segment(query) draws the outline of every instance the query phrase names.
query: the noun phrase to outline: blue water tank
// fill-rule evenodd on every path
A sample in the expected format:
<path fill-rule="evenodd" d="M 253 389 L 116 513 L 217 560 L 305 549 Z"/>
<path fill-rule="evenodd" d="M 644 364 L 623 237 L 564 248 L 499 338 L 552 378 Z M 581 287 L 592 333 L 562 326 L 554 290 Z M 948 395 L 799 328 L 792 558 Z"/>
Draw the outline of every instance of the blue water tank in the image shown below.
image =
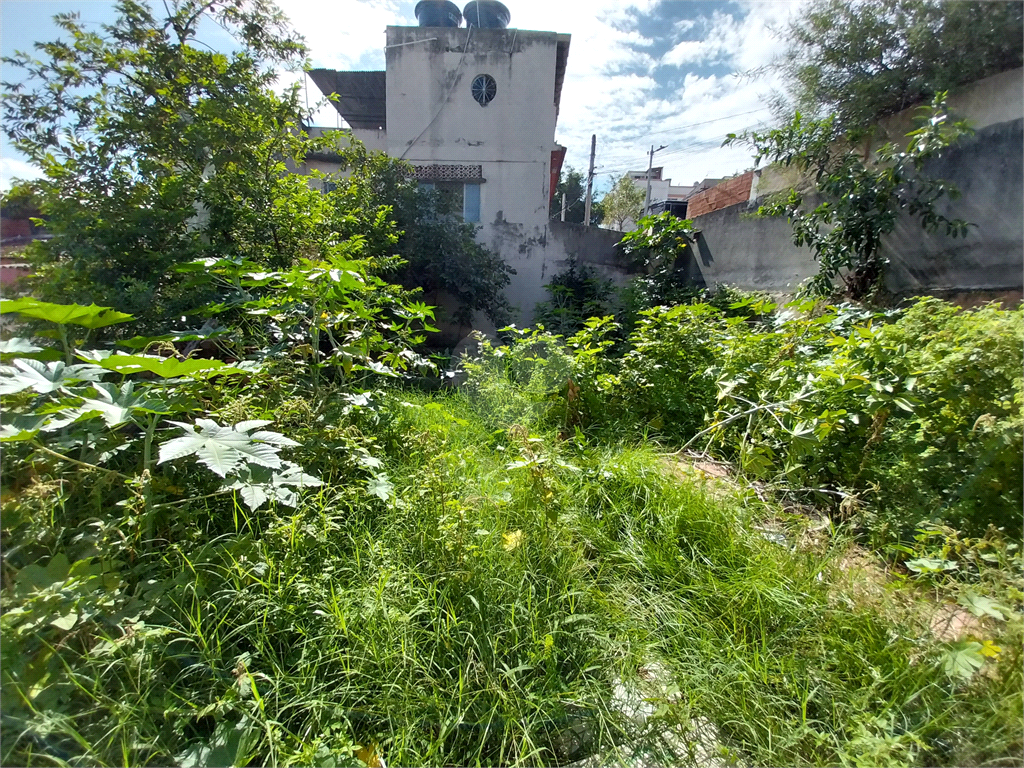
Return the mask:
<path fill-rule="evenodd" d="M 462 10 L 468 27 L 472 27 L 502 29 L 507 28 L 510 20 L 510 13 L 506 6 L 497 0 L 472 0 Z"/>
<path fill-rule="evenodd" d="M 460 27 L 462 20 L 462 15 L 456 5 L 448 0 L 420 0 L 414 8 L 414 13 L 420 27 Z"/>

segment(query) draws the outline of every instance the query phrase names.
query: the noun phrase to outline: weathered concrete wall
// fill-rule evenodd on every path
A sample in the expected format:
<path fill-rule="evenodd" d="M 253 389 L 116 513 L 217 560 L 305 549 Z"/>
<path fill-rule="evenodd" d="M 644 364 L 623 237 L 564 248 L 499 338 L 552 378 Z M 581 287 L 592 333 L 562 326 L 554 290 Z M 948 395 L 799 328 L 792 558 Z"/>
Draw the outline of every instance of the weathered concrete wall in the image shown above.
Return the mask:
<path fill-rule="evenodd" d="M 613 281 L 617 286 L 625 285 L 632 275 L 625 260 L 617 246 L 625 233 L 614 230 L 553 221 L 549 229 L 548 242 L 550 250 L 547 257 L 553 261 L 553 271 L 550 266 L 547 271 L 547 283 L 553 273 L 557 273 L 567 267 L 569 258 L 575 257 L 580 263 L 593 267 L 598 274 Z"/>
<path fill-rule="evenodd" d="M 692 265 L 691 278 L 696 283 L 711 288 L 721 284 L 733 285 L 748 290 L 762 290 L 780 294 L 793 294 L 802 281 L 816 272 L 816 264 L 810 251 L 793 245 L 791 225 L 783 218 L 753 218 L 747 204 L 738 204 L 695 218 L 693 223 L 701 232 L 697 242 L 697 261 Z"/>
<path fill-rule="evenodd" d="M 886 270 L 886 289 L 898 295 L 926 292 L 997 290 L 1021 288 L 1024 261 L 1024 118 L 979 130 L 973 139 L 963 141 L 925 168 L 926 175 L 951 181 L 962 193 L 956 201 L 947 200 L 937 207 L 945 216 L 961 218 L 977 225 L 966 238 L 949 238 L 943 232 L 925 233 L 917 223 L 902 219 L 897 228 L 883 243 L 883 253 L 889 260 Z"/>
<path fill-rule="evenodd" d="M 884 288 L 893 295 L 904 296 L 926 293 L 948 296 L 960 294 L 1014 296 L 1024 285 L 1024 137 L 1023 70 L 1015 70 L 982 80 L 949 99 L 951 115 L 976 127 L 975 135 L 964 138 L 925 167 L 924 174 L 952 182 L 962 192 L 958 200 L 945 199 L 936 207 L 941 214 L 975 223 L 967 238 L 950 238 L 942 231 L 925 233 L 918 220 L 902 215 L 894 232 L 883 240 L 882 254 L 887 260 Z M 755 177 L 749 201 L 692 218 L 701 232 L 694 280 L 710 286 L 729 284 L 748 289 L 787 294 L 818 270 L 810 250 L 793 246 L 791 225 L 784 219 L 757 219 L 750 216 L 759 198 L 794 185 L 805 190 L 810 186 L 789 171 L 770 169 Z M 913 108 L 883 121 L 880 132 L 884 139 L 895 141 L 912 128 Z"/>
<path fill-rule="evenodd" d="M 522 326 L 531 324 L 536 304 L 549 298 L 544 288 L 554 275 L 566 269 L 571 258 L 575 257 L 579 262 L 593 267 L 598 274 L 620 286 L 627 282 L 630 275 L 625 261 L 616 246 L 623 236 L 623 232 L 554 220 L 547 223 L 538 237 L 525 237 L 520 226 L 507 222 L 495 226 L 494 230 L 502 240 L 498 241 L 499 251 L 514 269 L 528 271 L 532 276 L 527 290 L 507 291 L 510 301 L 518 310 L 517 324 Z M 516 274 L 512 287 L 516 288 Z"/>
<path fill-rule="evenodd" d="M 949 114 L 953 120 L 965 120 L 974 131 L 1024 118 L 1024 69 L 1015 69 L 977 81 L 952 92 L 947 99 Z M 785 167 L 775 165 L 756 170 L 750 198 L 759 198 L 794 187 L 802 191 L 814 188 L 812 181 L 802 176 L 795 167 Z M 902 147 L 909 141 L 905 135 L 916 127 L 914 118 L 919 116 L 919 104 L 880 120 L 873 137 L 864 146 L 865 151 L 876 151 L 887 141 Z"/>
<path fill-rule="evenodd" d="M 386 129 L 352 129 L 352 133 L 354 137 L 364 144 L 368 151 L 377 151 L 386 152 L 387 148 L 387 133 Z"/>

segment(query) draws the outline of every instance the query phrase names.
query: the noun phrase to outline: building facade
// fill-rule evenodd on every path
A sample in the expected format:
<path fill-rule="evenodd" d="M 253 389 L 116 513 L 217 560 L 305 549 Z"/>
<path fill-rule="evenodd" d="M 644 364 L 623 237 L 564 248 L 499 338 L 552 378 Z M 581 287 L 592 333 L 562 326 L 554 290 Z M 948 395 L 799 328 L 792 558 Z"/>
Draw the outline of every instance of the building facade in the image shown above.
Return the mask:
<path fill-rule="evenodd" d="M 310 77 L 323 93 L 339 95 L 335 105 L 355 136 L 368 147 L 410 163 L 420 184 L 435 186 L 467 220 L 479 226 L 478 241 L 497 253 L 517 271 L 505 294 L 520 309 L 519 322 L 530 322 L 534 305 L 546 297 L 543 287 L 552 272 L 552 259 L 564 260 L 566 254 L 550 249 L 549 203 L 565 150 L 554 141 L 561 91 L 568 58 L 570 35 L 549 32 L 502 28 L 424 26 L 412 27 L 389 26 L 386 30 L 386 70 L 382 72 L 342 72 L 324 69 L 311 70 Z M 328 172 L 333 169 L 322 163 L 317 166 Z"/>

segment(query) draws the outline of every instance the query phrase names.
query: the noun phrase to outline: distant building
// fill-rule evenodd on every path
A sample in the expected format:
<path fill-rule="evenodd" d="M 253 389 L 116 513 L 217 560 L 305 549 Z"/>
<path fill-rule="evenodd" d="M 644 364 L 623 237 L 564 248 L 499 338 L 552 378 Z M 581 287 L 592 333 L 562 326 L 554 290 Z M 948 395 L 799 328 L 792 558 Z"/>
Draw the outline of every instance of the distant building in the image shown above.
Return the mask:
<path fill-rule="evenodd" d="M 662 179 L 663 167 L 653 167 L 651 171 L 651 203 L 673 200 L 685 200 L 696 190 L 696 186 L 680 186 L 672 185 L 671 179 Z M 627 172 L 627 176 L 633 180 L 637 187 L 646 192 L 647 182 L 647 170 Z"/>
<path fill-rule="evenodd" d="M 365 147 L 410 162 L 420 183 L 442 190 L 467 221 L 480 225 L 479 241 L 502 256 L 517 272 L 506 294 L 521 309 L 521 322 L 530 320 L 534 304 L 547 297 L 542 287 L 553 271 L 550 260 L 565 261 L 565 247 L 550 247 L 549 204 L 566 150 L 553 140 L 570 46 L 569 34 L 508 28 L 509 12 L 499 1 L 470 2 L 465 9 L 466 26 L 461 28 L 462 14 L 453 3 L 442 0 L 422 0 L 415 8 L 420 27 L 389 26 L 386 30 L 386 71 L 311 70 L 308 75 L 324 94 L 337 94 L 336 109 Z M 329 172 L 339 168 L 328 158 L 312 159 L 306 166 Z"/>

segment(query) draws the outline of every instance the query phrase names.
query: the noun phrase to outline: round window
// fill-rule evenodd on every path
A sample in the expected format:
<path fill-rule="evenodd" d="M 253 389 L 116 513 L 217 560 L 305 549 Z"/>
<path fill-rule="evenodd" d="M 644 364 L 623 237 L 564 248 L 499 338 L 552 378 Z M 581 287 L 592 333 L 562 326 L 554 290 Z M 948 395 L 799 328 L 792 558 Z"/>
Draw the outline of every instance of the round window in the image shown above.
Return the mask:
<path fill-rule="evenodd" d="M 476 76 L 472 83 L 471 89 L 473 97 L 481 106 L 486 106 L 496 96 L 496 83 L 493 77 L 486 74 Z"/>

